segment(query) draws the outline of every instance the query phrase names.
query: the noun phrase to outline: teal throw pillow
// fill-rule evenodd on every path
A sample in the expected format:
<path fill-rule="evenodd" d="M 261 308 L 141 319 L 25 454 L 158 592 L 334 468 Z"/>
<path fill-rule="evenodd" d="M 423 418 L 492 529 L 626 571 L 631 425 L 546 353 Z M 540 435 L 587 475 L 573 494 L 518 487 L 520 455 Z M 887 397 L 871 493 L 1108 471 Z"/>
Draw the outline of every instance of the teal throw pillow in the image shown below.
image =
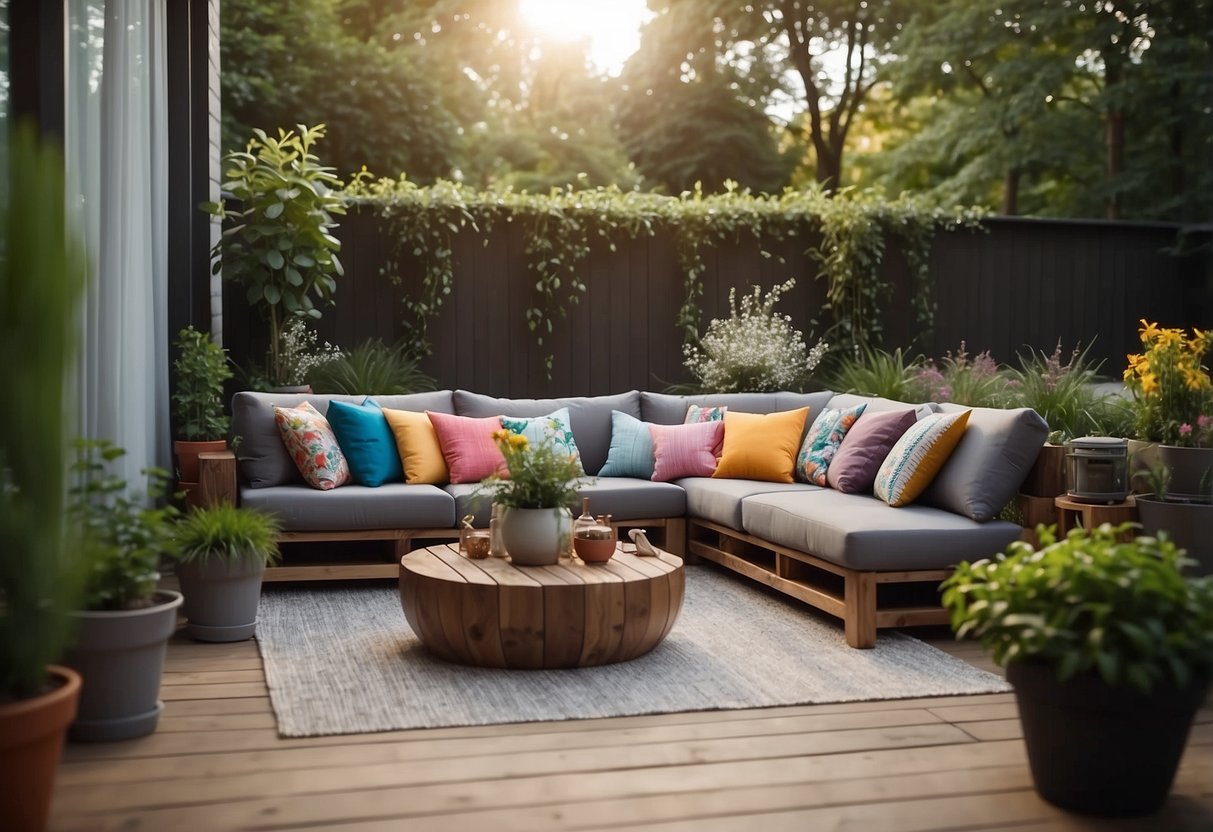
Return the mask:
<path fill-rule="evenodd" d="M 377 403 L 369 397 L 360 405 L 332 401 L 327 412 L 327 418 L 340 447 L 346 458 L 354 482 L 363 486 L 377 487 L 387 482 L 402 482 L 404 478 L 402 465 L 393 433 Z"/>
<path fill-rule="evenodd" d="M 580 455 L 570 425 L 570 413 L 566 406 L 546 416 L 524 418 L 516 417 L 501 417 L 502 427 L 514 433 L 525 436 L 532 446 L 550 443 L 554 450 L 562 451 L 573 457 L 584 475 L 584 469 L 581 464 Z"/>
<path fill-rule="evenodd" d="M 600 477 L 633 477 L 651 480 L 655 467 L 655 460 L 653 440 L 648 424 L 628 414 L 613 409 L 611 441 L 607 459 L 599 473 Z"/>

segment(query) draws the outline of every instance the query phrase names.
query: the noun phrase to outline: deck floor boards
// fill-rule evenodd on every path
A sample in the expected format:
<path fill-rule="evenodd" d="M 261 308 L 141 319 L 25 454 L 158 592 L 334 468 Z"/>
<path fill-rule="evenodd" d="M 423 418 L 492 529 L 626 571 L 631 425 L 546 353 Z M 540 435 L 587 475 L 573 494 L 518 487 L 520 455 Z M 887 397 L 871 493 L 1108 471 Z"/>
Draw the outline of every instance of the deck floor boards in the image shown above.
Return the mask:
<path fill-rule="evenodd" d="M 1138 821 L 1104 822 L 1072 817 L 1040 800 L 1033 790 L 1012 695 L 1001 694 L 406 731 L 297 739 L 278 738 L 255 641 L 226 645 L 198 645 L 179 633 L 170 643 L 162 694 L 167 706 L 156 734 L 120 744 L 68 744 L 57 780 L 51 830 L 275 830 L 280 829 L 425 830 L 742 830 L 761 826 L 763 832 L 853 828 L 881 832 L 1000 829 L 1027 832 L 1114 830 L 1213 830 L 1213 707 L 1199 713 L 1172 795 L 1161 814 Z M 944 631 L 926 630 L 926 640 L 968 662 L 991 667 L 975 644 L 956 644 Z"/>

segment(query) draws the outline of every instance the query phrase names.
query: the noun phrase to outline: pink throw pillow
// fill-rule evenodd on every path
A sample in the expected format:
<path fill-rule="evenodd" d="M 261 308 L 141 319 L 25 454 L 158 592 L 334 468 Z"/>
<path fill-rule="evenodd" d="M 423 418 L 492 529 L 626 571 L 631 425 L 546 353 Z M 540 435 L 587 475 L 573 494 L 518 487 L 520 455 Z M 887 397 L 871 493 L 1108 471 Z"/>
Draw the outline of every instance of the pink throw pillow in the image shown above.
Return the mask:
<path fill-rule="evenodd" d="M 449 470 L 449 482 L 453 484 L 479 481 L 494 474 L 508 476 L 508 470 L 503 456 L 492 438 L 494 432 L 503 428 L 500 417 L 476 418 L 426 411 L 437 435 L 441 450 Z"/>
<path fill-rule="evenodd" d="M 294 408 L 274 407 L 275 421 L 287 451 L 309 486 L 320 490 L 330 490 L 348 483 L 351 477 L 347 461 L 326 418 L 307 401 Z"/>
<path fill-rule="evenodd" d="M 724 421 L 709 421 L 680 425 L 665 425 L 651 424 L 649 428 L 653 440 L 655 463 L 652 481 L 668 481 L 683 477 L 711 477 L 715 471 L 718 462 L 715 450 L 723 441 Z"/>

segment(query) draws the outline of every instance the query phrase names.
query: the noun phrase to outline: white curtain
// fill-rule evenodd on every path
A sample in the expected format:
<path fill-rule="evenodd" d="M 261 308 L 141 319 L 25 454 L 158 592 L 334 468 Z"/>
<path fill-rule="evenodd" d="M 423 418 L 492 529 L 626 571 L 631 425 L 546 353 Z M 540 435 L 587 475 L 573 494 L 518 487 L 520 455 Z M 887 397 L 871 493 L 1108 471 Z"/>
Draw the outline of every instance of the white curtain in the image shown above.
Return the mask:
<path fill-rule="evenodd" d="M 164 0 L 68 0 L 67 88 L 65 145 L 69 200 L 76 221 L 84 234 L 90 262 L 91 280 L 81 314 L 81 360 L 77 375 L 80 436 L 112 440 L 127 451 L 123 473 L 134 490 L 143 489 L 142 469 L 152 465 L 169 466 L 167 318 L 167 134 Z"/>

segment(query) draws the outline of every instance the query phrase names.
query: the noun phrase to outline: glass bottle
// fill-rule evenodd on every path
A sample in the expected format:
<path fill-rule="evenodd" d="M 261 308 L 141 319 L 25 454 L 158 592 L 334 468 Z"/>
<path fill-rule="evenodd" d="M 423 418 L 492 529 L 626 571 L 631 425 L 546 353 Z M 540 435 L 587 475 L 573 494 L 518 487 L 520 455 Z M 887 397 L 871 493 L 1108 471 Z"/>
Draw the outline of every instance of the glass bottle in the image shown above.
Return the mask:
<path fill-rule="evenodd" d="M 582 513 L 574 522 L 572 536 L 574 540 L 578 537 L 578 532 L 583 529 L 597 525 L 597 521 L 594 516 L 589 513 L 589 497 L 582 497 Z"/>

